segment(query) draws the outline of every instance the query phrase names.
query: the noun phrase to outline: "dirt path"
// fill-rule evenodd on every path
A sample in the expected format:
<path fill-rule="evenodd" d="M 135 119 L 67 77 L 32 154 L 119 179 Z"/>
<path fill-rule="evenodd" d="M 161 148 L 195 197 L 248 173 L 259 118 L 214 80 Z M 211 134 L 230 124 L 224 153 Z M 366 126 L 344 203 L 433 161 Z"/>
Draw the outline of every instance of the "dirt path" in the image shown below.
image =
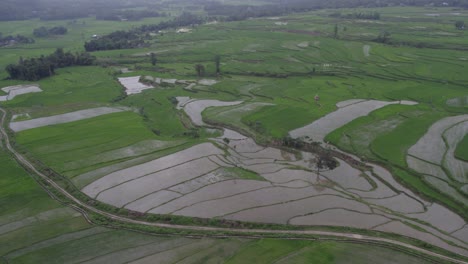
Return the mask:
<path fill-rule="evenodd" d="M 423 254 L 453 262 L 453 263 L 468 264 L 468 262 L 466 262 L 423 249 L 413 245 L 407 244 L 403 242 L 384 238 L 374 237 L 348 233 L 307 230 L 278 230 L 256 229 L 241 229 L 225 228 L 202 226 L 189 226 L 147 222 L 128 218 L 116 215 L 100 210 L 80 201 L 60 186 L 36 169 L 34 165 L 30 163 L 27 159 L 20 154 L 11 146 L 9 137 L 5 130 L 6 111 L 0 107 L 0 112 L 2 112 L 2 116 L 0 124 L 0 135 L 4 138 L 6 147 L 15 157 L 17 161 L 40 177 L 51 186 L 76 204 L 70 206 L 82 213 L 87 220 L 91 222 L 87 216 L 87 212 L 81 209 L 82 208 L 117 221 L 128 223 L 172 229 L 217 232 L 235 232 L 239 234 L 243 234 L 247 237 L 257 236 L 261 236 L 265 234 L 272 234 L 283 235 L 287 234 L 289 239 L 299 238 L 303 235 L 312 235 L 337 237 L 342 239 L 355 241 L 360 243 L 381 244 L 403 247 Z"/>

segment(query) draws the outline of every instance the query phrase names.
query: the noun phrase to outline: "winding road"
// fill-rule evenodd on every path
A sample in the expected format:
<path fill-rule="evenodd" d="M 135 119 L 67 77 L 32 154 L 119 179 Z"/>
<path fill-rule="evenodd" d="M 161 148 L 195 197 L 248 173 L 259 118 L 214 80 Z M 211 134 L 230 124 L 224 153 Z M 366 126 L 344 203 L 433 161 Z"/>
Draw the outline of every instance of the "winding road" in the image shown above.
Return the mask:
<path fill-rule="evenodd" d="M 215 232 L 233 232 L 239 235 L 231 235 L 237 237 L 241 236 L 250 237 L 266 235 L 288 235 L 287 239 L 303 239 L 303 235 L 334 237 L 349 241 L 355 241 L 359 243 L 379 244 L 385 246 L 401 247 L 426 255 L 438 258 L 455 263 L 464 264 L 468 264 L 467 262 L 450 257 L 437 253 L 409 244 L 400 241 L 384 238 L 361 235 L 349 233 L 337 232 L 306 230 L 279 230 L 257 229 L 246 229 L 224 228 L 204 226 L 190 226 L 148 222 L 128 218 L 100 210 L 79 200 L 38 170 L 35 166 L 13 148 L 6 130 L 6 119 L 7 113 L 4 109 L 0 108 L 0 112 L 2 112 L 2 116 L 0 124 L 0 138 L 4 139 L 6 149 L 13 154 L 17 161 L 41 178 L 49 185 L 75 203 L 75 205 L 69 205 L 73 208 L 83 214 L 86 219 L 91 222 L 87 214 L 87 211 L 95 213 L 104 216 L 113 220 L 128 223 L 170 229 Z M 224 238 L 230 235 L 223 235 Z"/>

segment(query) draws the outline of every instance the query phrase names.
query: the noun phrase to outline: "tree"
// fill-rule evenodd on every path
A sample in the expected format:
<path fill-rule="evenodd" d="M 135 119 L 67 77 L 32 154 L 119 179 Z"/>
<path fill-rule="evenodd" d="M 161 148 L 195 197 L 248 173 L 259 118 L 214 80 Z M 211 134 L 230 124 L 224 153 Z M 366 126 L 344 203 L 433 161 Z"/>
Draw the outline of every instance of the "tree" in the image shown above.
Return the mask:
<path fill-rule="evenodd" d="M 381 32 L 375 41 L 382 43 L 387 43 L 389 41 L 391 34 L 389 31 L 385 30 Z"/>
<path fill-rule="evenodd" d="M 150 53 L 151 60 L 151 64 L 154 66 L 155 66 L 157 62 L 157 58 L 155 53 L 151 52 L 153 53 Z"/>
<path fill-rule="evenodd" d="M 335 24 L 334 31 L 334 38 L 337 38 L 338 36 L 338 26 L 339 25 Z"/>
<path fill-rule="evenodd" d="M 338 163 L 337 162 L 332 156 L 328 150 L 324 150 L 317 153 L 316 158 L 310 161 L 315 164 L 316 170 L 317 179 L 318 181 L 320 175 L 320 171 L 325 169 L 329 169 L 331 170 L 337 167 Z"/>
<path fill-rule="evenodd" d="M 195 68 L 197 75 L 199 78 L 204 76 L 205 72 L 205 68 L 204 66 L 200 64 L 196 64 L 195 67 Z"/>
<path fill-rule="evenodd" d="M 216 74 L 219 75 L 221 71 L 220 72 L 220 67 L 221 57 L 218 55 L 216 55 L 215 58 L 215 64 L 216 70 Z"/>
<path fill-rule="evenodd" d="M 33 35 L 36 37 L 46 37 L 50 34 L 49 33 L 46 27 L 39 27 L 41 28 L 37 28 L 33 30 Z"/>
<path fill-rule="evenodd" d="M 460 30 L 464 30 L 465 26 L 465 22 L 463 21 L 456 21 L 455 24 L 456 29 Z"/>

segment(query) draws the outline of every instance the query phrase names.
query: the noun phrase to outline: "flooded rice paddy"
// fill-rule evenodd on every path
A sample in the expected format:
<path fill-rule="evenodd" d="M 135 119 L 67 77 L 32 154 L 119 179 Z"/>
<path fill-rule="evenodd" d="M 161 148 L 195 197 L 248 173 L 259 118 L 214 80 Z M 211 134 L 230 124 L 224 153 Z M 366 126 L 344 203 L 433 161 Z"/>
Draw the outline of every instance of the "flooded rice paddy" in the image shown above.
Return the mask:
<path fill-rule="evenodd" d="M 313 160 L 315 156 L 310 153 L 290 153 L 284 150 L 259 145 L 252 139 L 232 130 L 224 129 L 223 135 L 181 151 L 148 162 L 114 171 L 89 184 L 82 189 L 84 193 L 103 202 L 141 212 L 208 218 L 219 218 L 252 222 L 306 225 L 345 226 L 396 233 L 422 240 L 468 257 L 468 239 L 465 222 L 462 218 L 439 204 L 426 201 L 394 180 L 393 176 L 385 168 L 372 164 L 368 164 L 372 169 L 363 172 L 340 159 L 336 169 L 317 171 Z M 330 125 L 325 129 L 313 130 L 324 135 L 336 127 L 390 103 L 386 102 L 357 100 L 340 103 L 338 111 L 346 109 L 346 118 L 338 122 L 325 120 L 319 122 Z M 201 113 L 208 107 L 235 105 L 242 102 L 224 102 L 213 100 L 196 100 L 178 97 L 178 108 L 184 110 L 196 125 L 204 125 Z M 243 173 L 256 173 L 259 178 L 244 178 Z M 427 166 L 426 171 L 440 173 L 438 169 L 424 165 L 419 166 Z M 421 163 L 419 159 L 414 159 L 411 164 Z M 430 235 L 421 229 L 432 230 Z M 333 113 L 323 118 L 328 120 Z M 241 173 L 231 173 L 238 169 Z"/>

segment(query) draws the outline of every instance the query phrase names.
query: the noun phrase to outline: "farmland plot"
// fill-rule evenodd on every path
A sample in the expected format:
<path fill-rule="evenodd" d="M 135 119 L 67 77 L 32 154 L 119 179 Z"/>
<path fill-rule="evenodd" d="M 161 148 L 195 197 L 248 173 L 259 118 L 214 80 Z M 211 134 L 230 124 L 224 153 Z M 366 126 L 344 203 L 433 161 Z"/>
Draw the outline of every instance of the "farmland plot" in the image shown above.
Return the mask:
<path fill-rule="evenodd" d="M 375 110 L 391 104 L 401 104 L 410 105 L 415 103 L 408 101 L 389 102 L 373 100 L 361 101 L 357 100 L 347 101 L 336 104 L 341 108 L 317 120 L 312 123 L 301 128 L 298 128 L 289 132 L 290 135 L 294 138 L 308 137 L 315 141 L 323 142 L 326 135 L 344 125 L 359 117 L 368 115 L 371 112 Z"/>
<path fill-rule="evenodd" d="M 209 107 L 222 106 L 227 106 L 240 104 L 242 103 L 241 101 L 227 102 L 220 101 L 216 100 L 196 100 L 198 101 L 186 102 L 184 105 L 184 109 L 187 114 L 192 120 L 192 122 L 196 125 L 200 126 L 204 125 L 203 121 L 202 120 L 202 114 L 201 114 L 205 109 Z"/>
<path fill-rule="evenodd" d="M 99 107 L 101 108 L 96 108 L 84 110 L 58 115 L 27 120 L 25 121 L 11 122 L 10 127 L 13 131 L 17 132 L 29 129 L 52 125 L 59 124 L 67 123 L 81 120 L 95 117 L 107 114 L 125 111 L 129 111 L 129 108 L 121 107 Z"/>
<path fill-rule="evenodd" d="M 420 220 L 426 221 L 427 228 L 431 228 L 438 232 L 453 232 L 466 224 L 460 217 L 444 208 L 421 199 L 415 194 L 394 180 L 391 174 L 385 169 L 376 165 L 372 165 L 372 171 L 361 171 L 340 160 L 338 167 L 332 170 L 324 170 L 317 173 L 313 164 L 314 154 L 302 153 L 301 157 L 275 148 L 259 146 L 252 139 L 233 131 L 226 129 L 221 137 L 211 139 L 213 143 L 203 143 L 158 159 L 109 174 L 83 188 L 83 192 L 101 201 L 117 206 L 148 213 L 167 214 L 206 218 L 214 217 L 242 221 L 305 225 L 328 225 L 345 226 L 370 229 L 383 225 L 389 233 L 393 227 L 398 234 L 400 226 L 384 225 L 401 219 L 414 225 L 420 224 Z M 220 104 L 211 100 L 198 100 L 190 101 L 188 97 L 185 104 L 179 104 L 182 110 L 191 111 L 189 115 L 194 122 L 203 125 L 200 113 L 208 107 Z M 462 235 L 451 237 L 460 248 L 456 248 L 434 237 L 433 243 L 449 250 L 455 250 L 461 254 L 468 255 L 465 242 L 459 240 Z M 233 174 L 227 173 L 232 168 L 241 169 L 248 173 L 258 174 L 257 178 L 242 178 L 242 174 Z M 410 236 L 417 239 L 425 239 L 427 235 L 415 229 Z M 450 221 L 441 221 L 439 215 L 450 218 Z M 377 213 L 382 209 L 386 213 Z M 361 104 L 355 102 L 350 105 Z"/>
<path fill-rule="evenodd" d="M 450 185 L 451 183 L 460 184 L 466 184 L 468 181 L 468 162 L 456 158 L 455 153 L 457 146 L 463 139 L 468 132 L 468 115 L 461 115 L 444 118 L 432 125 L 427 133 L 413 146 L 409 149 L 407 159 L 408 166 L 418 172 L 426 175 L 426 181 L 443 193 L 448 195 L 465 204 L 468 200 L 463 194 L 463 186 L 457 189 Z"/>
<path fill-rule="evenodd" d="M 16 86 L 11 86 L 0 89 L 8 95 L 4 96 L 0 96 L 0 102 L 3 101 L 7 101 L 12 100 L 17 96 L 30 93 L 35 93 L 42 92 L 42 89 L 38 88 L 40 87 L 36 85 L 18 85 Z"/>

